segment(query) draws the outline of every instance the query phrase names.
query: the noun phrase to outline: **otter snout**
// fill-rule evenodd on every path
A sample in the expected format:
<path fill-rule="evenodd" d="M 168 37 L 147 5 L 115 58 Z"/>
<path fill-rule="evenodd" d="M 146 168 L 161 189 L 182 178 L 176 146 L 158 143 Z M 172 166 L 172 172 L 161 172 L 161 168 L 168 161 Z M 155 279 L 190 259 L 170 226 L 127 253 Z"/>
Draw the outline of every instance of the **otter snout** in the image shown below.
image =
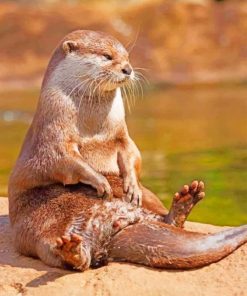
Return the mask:
<path fill-rule="evenodd" d="M 130 76 L 132 72 L 133 71 L 131 66 L 129 65 L 131 64 L 127 64 L 123 66 L 125 67 L 122 68 L 122 73 L 128 76 Z"/>

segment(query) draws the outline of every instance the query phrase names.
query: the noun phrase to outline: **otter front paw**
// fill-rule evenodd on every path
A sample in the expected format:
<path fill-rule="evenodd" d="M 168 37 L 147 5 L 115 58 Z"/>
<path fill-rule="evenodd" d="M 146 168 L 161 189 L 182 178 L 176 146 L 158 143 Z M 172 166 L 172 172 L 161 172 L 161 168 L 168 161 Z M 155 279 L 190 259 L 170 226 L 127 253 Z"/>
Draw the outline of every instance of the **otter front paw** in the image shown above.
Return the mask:
<path fill-rule="evenodd" d="M 102 175 L 98 174 L 96 179 L 95 180 L 94 184 L 92 184 L 93 186 L 97 191 L 98 196 L 102 198 L 106 198 L 111 200 L 113 196 L 112 188 L 111 187 L 107 179 Z"/>
<path fill-rule="evenodd" d="M 126 176 L 124 179 L 124 190 L 125 194 L 124 199 L 125 201 L 130 202 L 138 206 L 141 206 L 142 204 L 142 192 L 140 188 L 136 179 L 136 177 L 132 176 Z"/>

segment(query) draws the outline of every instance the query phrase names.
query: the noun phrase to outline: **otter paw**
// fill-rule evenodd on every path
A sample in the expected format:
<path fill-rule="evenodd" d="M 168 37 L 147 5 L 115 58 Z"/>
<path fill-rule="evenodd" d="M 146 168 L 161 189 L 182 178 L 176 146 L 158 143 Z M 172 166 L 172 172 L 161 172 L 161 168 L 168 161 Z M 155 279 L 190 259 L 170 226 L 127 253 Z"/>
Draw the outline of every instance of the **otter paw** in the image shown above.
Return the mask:
<path fill-rule="evenodd" d="M 94 187 L 96 188 L 98 196 L 102 198 L 106 198 L 110 200 L 112 199 L 113 195 L 112 189 L 108 181 L 104 176 L 99 174 L 95 182 Z"/>
<path fill-rule="evenodd" d="M 124 200 L 138 206 L 142 206 L 142 192 L 136 180 L 136 178 L 127 177 L 125 178 L 124 179 L 124 191 L 125 195 L 124 196 Z"/>
<path fill-rule="evenodd" d="M 72 233 L 73 234 L 65 235 L 56 239 L 56 246 L 55 251 L 56 255 L 60 256 L 65 265 L 74 268 L 72 269 L 84 270 L 89 267 L 89 261 L 82 246 L 82 237 L 76 234 Z"/>
<path fill-rule="evenodd" d="M 204 187 L 204 183 L 202 181 L 198 182 L 196 180 L 192 182 L 190 186 L 186 185 L 184 185 L 181 191 L 176 193 L 175 193 L 170 211 L 166 219 L 167 224 L 172 224 L 179 227 L 183 227 L 185 221 L 192 209 L 197 203 L 199 201 L 205 197 Z"/>
<path fill-rule="evenodd" d="M 204 187 L 204 183 L 201 181 L 199 182 L 195 180 L 195 181 L 192 182 L 190 186 L 186 185 L 184 185 L 182 189 L 179 193 L 175 193 L 174 198 L 174 203 L 179 206 L 178 207 L 187 211 L 191 209 L 197 202 L 205 197 Z"/>

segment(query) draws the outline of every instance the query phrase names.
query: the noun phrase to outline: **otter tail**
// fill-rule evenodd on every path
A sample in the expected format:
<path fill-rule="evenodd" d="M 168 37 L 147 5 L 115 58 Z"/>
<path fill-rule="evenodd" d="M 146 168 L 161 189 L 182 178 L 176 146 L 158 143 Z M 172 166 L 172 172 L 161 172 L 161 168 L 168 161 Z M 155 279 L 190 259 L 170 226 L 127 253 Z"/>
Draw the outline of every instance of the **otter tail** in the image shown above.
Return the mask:
<path fill-rule="evenodd" d="M 129 226 L 118 233 L 112 239 L 109 250 L 109 258 L 115 261 L 124 261 L 141 264 L 148 266 L 161 268 L 184 269 L 188 269 L 205 266 L 211 263 L 216 262 L 233 252 L 237 248 L 247 241 L 247 225 L 225 230 L 214 234 L 202 234 L 187 231 L 157 222 L 143 223 L 139 223 Z"/>

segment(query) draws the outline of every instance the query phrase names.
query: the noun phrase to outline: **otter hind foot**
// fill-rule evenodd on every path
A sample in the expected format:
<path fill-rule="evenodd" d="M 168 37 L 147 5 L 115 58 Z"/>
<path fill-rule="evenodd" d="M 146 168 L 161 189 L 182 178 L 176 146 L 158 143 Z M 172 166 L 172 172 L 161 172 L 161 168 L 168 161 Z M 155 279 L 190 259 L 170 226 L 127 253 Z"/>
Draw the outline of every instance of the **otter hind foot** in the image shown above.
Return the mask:
<path fill-rule="evenodd" d="M 55 255 L 60 256 L 65 267 L 69 267 L 73 269 L 84 270 L 88 268 L 90 264 L 90 256 L 87 254 L 86 249 L 83 245 L 83 239 L 81 236 L 74 233 L 70 233 L 72 234 L 61 236 L 63 237 L 57 237 L 56 242 Z"/>
<path fill-rule="evenodd" d="M 204 187 L 204 183 L 202 181 L 198 182 L 196 180 L 192 182 L 190 186 L 186 185 L 184 185 L 181 191 L 176 193 L 175 193 L 170 211 L 166 218 L 165 222 L 172 225 L 179 227 L 183 227 L 184 224 L 193 207 L 202 199 L 205 197 Z"/>

